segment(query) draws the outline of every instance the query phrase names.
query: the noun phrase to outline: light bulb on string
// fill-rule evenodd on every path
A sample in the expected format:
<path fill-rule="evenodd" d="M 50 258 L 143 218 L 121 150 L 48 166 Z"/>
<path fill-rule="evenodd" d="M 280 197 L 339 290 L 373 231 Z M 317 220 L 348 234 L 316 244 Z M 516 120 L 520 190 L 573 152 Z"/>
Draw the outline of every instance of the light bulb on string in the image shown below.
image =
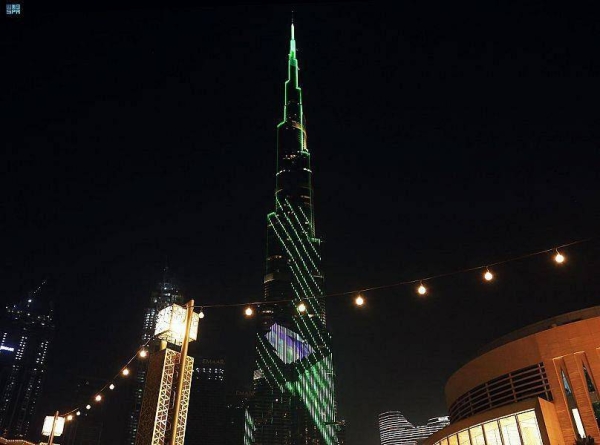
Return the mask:
<path fill-rule="evenodd" d="M 114 390 L 115 386 L 112 382 L 109 386 L 110 391 L 111 390 Z"/>
<path fill-rule="evenodd" d="M 201 306 L 200 311 L 198 315 L 200 319 L 202 319 L 206 316 L 205 315 L 203 311 L 203 309 Z"/>
<path fill-rule="evenodd" d="M 417 290 L 417 292 L 421 295 L 425 295 L 427 293 L 427 289 L 423 284 L 421 281 L 420 284 Z"/>
<path fill-rule="evenodd" d="M 302 302 L 297 306 L 297 310 L 301 313 L 307 312 L 306 311 L 306 305 Z"/>
<path fill-rule="evenodd" d="M 73 419 L 73 415 L 71 415 L 69 414 L 66 418 L 67 421 L 72 421 Z"/>
<path fill-rule="evenodd" d="M 80 416 L 81 415 L 81 411 L 78 410 L 76 413 L 77 416 Z"/>
<path fill-rule="evenodd" d="M 91 409 L 91 405 L 89 403 L 87 406 L 86 404 L 86 409 L 89 410 Z"/>
<path fill-rule="evenodd" d="M 355 304 L 358 306 L 363 306 L 365 302 L 364 298 L 359 294 L 355 299 Z"/>
<path fill-rule="evenodd" d="M 245 310 L 244 312 L 247 317 L 249 317 L 253 315 L 254 311 L 252 308 L 253 307 L 248 306 Z"/>
<path fill-rule="evenodd" d="M 128 368 L 124 368 L 122 371 L 122 375 L 124 376 L 128 376 L 130 372 Z"/>
<path fill-rule="evenodd" d="M 100 402 L 102 400 L 102 396 L 99 394 L 95 396 L 95 400 L 96 402 Z"/>
<path fill-rule="evenodd" d="M 556 249 L 556 254 L 554 257 L 555 262 L 559 264 L 561 264 L 565 261 L 565 257 Z"/>
<path fill-rule="evenodd" d="M 140 358 L 146 358 L 148 355 L 148 351 L 144 349 L 140 350 L 139 354 Z"/>
<path fill-rule="evenodd" d="M 483 276 L 486 281 L 491 281 L 494 277 L 494 276 L 490 271 L 489 269 L 486 269 L 486 271 Z"/>

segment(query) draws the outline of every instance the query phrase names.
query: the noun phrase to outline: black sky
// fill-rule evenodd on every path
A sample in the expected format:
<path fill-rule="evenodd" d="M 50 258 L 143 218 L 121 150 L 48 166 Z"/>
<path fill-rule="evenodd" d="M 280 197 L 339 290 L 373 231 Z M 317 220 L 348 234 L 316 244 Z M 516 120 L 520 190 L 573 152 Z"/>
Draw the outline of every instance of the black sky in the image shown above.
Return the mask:
<path fill-rule="evenodd" d="M 71 377 L 80 373 L 109 378 L 136 347 L 144 308 L 166 261 L 181 283 L 186 296 L 201 304 L 252 301 L 260 299 L 264 267 L 266 214 L 272 208 L 275 164 L 275 125 L 281 118 L 291 9 L 295 10 L 296 34 L 315 183 L 317 231 L 325 238 L 325 274 L 329 293 L 383 285 L 489 263 L 599 234 L 599 23 L 591 2 L 553 4 L 545 2 L 400 2 L 393 7 L 377 3 L 225 4 L 203 7 L 184 2 L 124 2 L 95 5 L 80 3 L 25 4 L 23 17 L 1 22 L 3 164 L 2 261 L 3 300 L 11 303 L 48 278 L 56 304 L 57 336 L 51 359 L 47 393 L 58 399 L 67 395 Z M 419 300 L 410 285 L 365 293 L 369 305 L 360 312 L 351 307 L 351 298 L 331 298 L 327 305 L 337 363 L 340 416 L 348 420 L 349 445 L 377 445 L 377 413 L 398 408 L 415 424 L 446 412 L 443 390 L 446 379 L 482 346 L 500 335 L 543 318 L 597 304 L 599 288 L 597 238 L 564 250 L 569 261 L 558 269 L 547 254 L 496 267 L 497 281 L 485 286 L 476 272 L 432 280 L 428 298 Z M 197 345 L 203 353 L 227 356 L 235 383 L 241 385 L 252 360 L 252 325 L 235 308 L 207 311 L 205 335 Z"/>

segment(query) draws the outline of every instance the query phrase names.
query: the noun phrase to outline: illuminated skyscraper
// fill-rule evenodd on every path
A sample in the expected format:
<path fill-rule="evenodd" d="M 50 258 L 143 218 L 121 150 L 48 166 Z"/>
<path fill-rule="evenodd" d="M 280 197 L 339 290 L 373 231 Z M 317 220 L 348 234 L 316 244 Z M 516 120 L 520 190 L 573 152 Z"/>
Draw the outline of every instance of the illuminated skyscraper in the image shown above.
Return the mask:
<path fill-rule="evenodd" d="M 449 425 L 450 421 L 448 416 L 436 417 L 429 419 L 426 425 L 415 426 L 408 421 L 400 411 L 389 411 L 379 414 L 379 425 L 381 445 L 415 445 L 423 441 L 434 433 Z"/>
<path fill-rule="evenodd" d="M 323 278 L 320 268 L 320 240 L 316 235 L 313 210 L 312 174 L 305 125 L 294 29 L 292 24 L 287 78 L 285 85 L 283 118 L 277 127 L 277 154 L 275 208 L 267 217 L 267 253 L 264 283 L 264 302 L 260 309 L 260 327 L 256 340 L 256 369 L 254 375 L 255 394 L 246 413 L 245 443 L 266 445 L 337 444 L 341 423 L 336 417 L 336 401 L 334 387 L 334 371 L 330 336 L 326 328 L 324 303 L 317 298 L 323 294 Z M 303 302 L 307 310 L 299 311 L 296 307 Z M 293 303 L 276 303 L 293 298 Z"/>
<path fill-rule="evenodd" d="M 41 286 L 17 304 L 7 306 L 5 314 L 0 325 L 0 436 L 12 439 L 33 437 L 37 438 L 40 432 L 31 430 L 32 421 L 36 413 L 36 406 L 40 396 L 45 375 L 48 350 L 54 334 L 53 310 L 51 304 L 43 302 L 39 294 Z"/>
<path fill-rule="evenodd" d="M 182 297 L 178 288 L 168 274 L 168 268 L 165 268 L 163 278 L 151 295 L 150 304 L 146 310 L 144 317 L 141 339 L 141 344 L 144 344 L 153 337 L 156 324 L 157 315 L 160 310 L 172 304 L 182 304 Z M 136 437 L 146 377 L 148 361 L 138 361 L 137 368 L 135 375 L 135 381 L 132 386 L 131 401 L 132 406 L 127 419 L 125 445 L 135 445 Z"/>

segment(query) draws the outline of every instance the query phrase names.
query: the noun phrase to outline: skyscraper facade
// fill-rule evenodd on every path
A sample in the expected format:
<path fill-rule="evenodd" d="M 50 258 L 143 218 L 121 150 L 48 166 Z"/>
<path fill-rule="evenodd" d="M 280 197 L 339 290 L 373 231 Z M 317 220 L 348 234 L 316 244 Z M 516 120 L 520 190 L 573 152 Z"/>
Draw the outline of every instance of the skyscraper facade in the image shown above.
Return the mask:
<path fill-rule="evenodd" d="M 150 303 L 144 315 L 141 339 L 141 345 L 146 344 L 154 335 L 157 315 L 159 311 L 168 306 L 182 303 L 182 296 L 178 287 L 168 273 L 168 268 L 165 268 L 162 281 L 158 284 L 156 289 L 151 294 Z M 137 367 L 134 382 L 131 389 L 130 401 L 131 405 L 127 420 L 125 436 L 125 445 L 135 445 L 143 394 L 146 378 L 148 364 L 145 360 L 137 363 Z"/>
<path fill-rule="evenodd" d="M 0 325 L 0 435 L 9 439 L 28 438 L 37 438 L 40 432 L 31 430 L 32 422 L 36 413 L 36 407 L 40 397 L 47 368 L 48 351 L 54 335 L 54 316 L 51 304 L 43 302 L 39 294 L 41 286 L 18 303 L 6 307 L 6 312 Z"/>
<path fill-rule="evenodd" d="M 389 411 L 379 414 L 379 426 L 381 445 L 415 445 L 423 441 L 431 435 L 449 425 L 450 421 L 448 416 L 435 417 L 428 420 L 426 425 L 416 426 L 409 422 L 400 411 Z"/>
<path fill-rule="evenodd" d="M 256 340 L 256 369 L 254 373 L 254 396 L 246 414 L 245 443 L 266 445 L 337 444 L 340 423 L 336 417 L 336 402 L 334 384 L 334 371 L 330 335 L 326 327 L 324 303 L 318 299 L 323 295 L 323 277 L 321 270 L 320 240 L 316 234 L 314 219 L 312 176 L 310 154 L 308 150 L 294 28 L 292 23 L 287 79 L 285 83 L 283 117 L 277 128 L 277 157 L 274 211 L 267 215 L 267 250 L 264 283 L 264 303 L 260 308 L 260 325 Z"/>
<path fill-rule="evenodd" d="M 193 373 L 185 441 L 186 445 L 221 445 L 225 443 L 226 427 L 227 399 L 225 375 L 225 360 L 221 358 L 196 357 Z"/>

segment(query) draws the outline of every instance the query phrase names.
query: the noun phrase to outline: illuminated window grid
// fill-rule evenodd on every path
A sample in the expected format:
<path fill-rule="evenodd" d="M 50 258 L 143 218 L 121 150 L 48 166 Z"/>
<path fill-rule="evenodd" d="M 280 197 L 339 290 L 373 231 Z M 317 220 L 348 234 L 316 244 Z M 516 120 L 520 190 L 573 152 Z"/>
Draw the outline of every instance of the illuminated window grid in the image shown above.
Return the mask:
<path fill-rule="evenodd" d="M 533 409 L 502 417 L 475 425 L 448 436 L 435 443 L 435 445 L 543 445 L 535 410 Z"/>
<path fill-rule="evenodd" d="M 539 397 L 552 402 L 552 397 L 546 372 L 542 362 L 534 365 L 520 369 L 493 379 L 472 389 L 458 398 L 450 407 L 449 412 L 452 423 L 472 416 L 478 413 L 533 397 Z"/>

